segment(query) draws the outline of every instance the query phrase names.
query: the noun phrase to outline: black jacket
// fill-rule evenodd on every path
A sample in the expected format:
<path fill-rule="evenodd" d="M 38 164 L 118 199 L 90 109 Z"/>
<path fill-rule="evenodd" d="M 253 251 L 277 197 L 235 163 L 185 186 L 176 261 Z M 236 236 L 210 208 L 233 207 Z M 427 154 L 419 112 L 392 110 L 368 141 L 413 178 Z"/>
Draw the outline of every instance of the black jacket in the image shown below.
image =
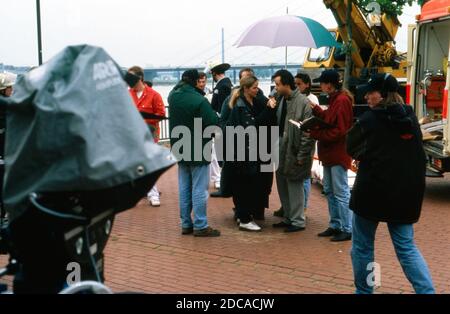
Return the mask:
<path fill-rule="evenodd" d="M 347 138 L 347 152 L 355 159 L 359 161 L 358 173 L 351 193 L 350 208 L 357 214 L 367 219 L 386 222 L 408 224 L 417 222 L 420 216 L 425 186 L 425 174 L 426 162 L 425 155 L 422 145 L 422 134 L 416 117 L 411 107 L 403 105 L 393 105 L 369 110 L 362 115 L 348 133 Z"/>
<path fill-rule="evenodd" d="M 258 127 L 275 125 L 276 121 L 276 110 L 266 106 L 266 102 L 260 102 L 261 98 L 255 98 L 253 107 L 246 101 L 244 97 L 239 97 L 235 106 L 231 111 L 230 115 L 227 121 L 227 126 L 232 126 L 234 127 L 241 126 L 245 128 L 252 126 L 257 127 L 257 133 L 258 139 L 254 142 L 252 142 L 248 134 L 246 134 L 245 143 L 246 149 L 245 151 L 246 161 L 237 161 L 237 136 L 235 136 L 234 141 L 235 146 L 234 153 L 234 168 L 237 172 L 245 174 L 254 174 L 259 171 L 259 167 L 261 163 L 259 156 L 257 161 L 249 161 L 250 153 L 250 146 L 258 152 L 259 152 L 259 142 L 260 144 L 259 136 L 260 136 Z M 225 136 L 226 141 L 233 140 L 227 136 Z"/>
<path fill-rule="evenodd" d="M 230 96 L 232 85 L 231 81 L 228 77 L 224 77 L 224 78 L 220 80 L 214 88 L 213 91 L 213 95 L 211 103 L 212 109 L 219 113 L 220 113 L 222 108 L 222 105 L 227 97 Z"/>
<path fill-rule="evenodd" d="M 244 110 L 250 114 L 259 116 L 263 111 L 264 113 L 263 117 L 251 122 L 252 124 L 257 122 L 264 125 L 276 125 L 276 117 L 273 111 L 265 122 L 267 112 L 266 109 L 268 100 L 260 89 L 254 101 L 254 108 L 249 107 Z M 241 109 L 236 109 L 231 120 L 229 121 L 232 111 L 229 105 L 231 95 L 223 102 L 221 113 L 221 119 L 222 123 L 221 125 L 223 133 L 222 139 L 223 143 L 226 143 L 226 125 L 235 126 L 241 125 L 241 115 L 243 114 L 244 108 L 241 102 Z M 224 162 L 222 171 L 221 186 L 222 193 L 226 194 L 230 194 L 232 190 L 233 168 L 236 164 Z M 266 191 L 267 189 L 267 195 L 270 194 L 273 179 L 267 178 Z M 270 132 L 269 130 L 267 147 L 271 147 L 271 139 Z M 223 156 L 226 156 L 226 144 L 222 145 Z"/>

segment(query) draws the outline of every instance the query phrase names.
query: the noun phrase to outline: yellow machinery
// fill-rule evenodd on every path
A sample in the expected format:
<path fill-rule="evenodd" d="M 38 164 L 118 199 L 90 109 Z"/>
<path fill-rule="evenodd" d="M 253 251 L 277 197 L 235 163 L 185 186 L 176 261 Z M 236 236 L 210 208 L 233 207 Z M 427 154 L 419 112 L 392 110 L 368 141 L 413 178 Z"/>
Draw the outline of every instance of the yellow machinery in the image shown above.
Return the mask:
<path fill-rule="evenodd" d="M 353 3 L 351 12 L 352 34 L 352 59 L 353 65 L 350 86 L 354 88 L 357 85 L 364 82 L 373 73 L 390 73 L 402 82 L 406 80 L 407 69 L 406 54 L 397 52 L 395 46 L 395 39 L 400 23 L 396 17 L 388 17 L 385 13 L 381 17 L 379 26 L 370 26 L 369 19 L 358 6 Z M 344 69 L 345 65 L 345 54 L 340 48 L 328 47 L 324 47 L 319 49 L 309 49 L 306 56 L 303 67 L 307 70 L 321 69 L 332 68 Z M 322 0 L 327 8 L 331 10 L 338 25 L 337 29 L 329 30 L 334 34 L 337 41 L 346 43 L 348 40 L 346 21 L 346 15 L 348 4 L 348 0 Z"/>

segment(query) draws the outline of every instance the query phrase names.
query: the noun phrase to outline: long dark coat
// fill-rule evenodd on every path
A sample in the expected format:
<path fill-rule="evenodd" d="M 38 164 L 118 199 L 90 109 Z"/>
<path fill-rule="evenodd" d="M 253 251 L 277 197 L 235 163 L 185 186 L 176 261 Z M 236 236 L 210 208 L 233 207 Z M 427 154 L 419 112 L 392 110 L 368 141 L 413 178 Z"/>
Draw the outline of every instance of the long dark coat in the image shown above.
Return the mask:
<path fill-rule="evenodd" d="M 260 166 L 264 163 L 260 160 L 254 161 L 244 161 L 225 162 L 224 171 L 228 172 L 233 196 L 239 194 L 240 196 L 245 195 L 243 203 L 247 205 L 252 212 L 261 214 L 261 210 L 268 207 L 268 200 L 272 185 L 273 177 L 273 172 L 260 172 Z M 242 126 L 245 128 L 251 126 L 272 126 L 276 124 L 276 110 L 266 106 L 265 98 L 255 98 L 253 107 L 241 96 L 236 105 L 231 112 L 227 124 L 229 126 Z M 251 143 L 246 138 L 246 159 L 249 155 L 249 145 L 256 145 L 256 143 Z M 258 143 L 260 134 L 258 132 Z"/>
<path fill-rule="evenodd" d="M 411 107 L 403 105 L 392 105 L 367 111 L 358 119 L 347 135 L 347 151 L 355 159 L 359 160 L 359 167 L 351 195 L 350 208 L 357 214 L 369 220 L 396 223 L 408 224 L 417 222 L 420 216 L 425 184 L 426 157 L 422 146 L 422 134 L 416 117 Z"/>

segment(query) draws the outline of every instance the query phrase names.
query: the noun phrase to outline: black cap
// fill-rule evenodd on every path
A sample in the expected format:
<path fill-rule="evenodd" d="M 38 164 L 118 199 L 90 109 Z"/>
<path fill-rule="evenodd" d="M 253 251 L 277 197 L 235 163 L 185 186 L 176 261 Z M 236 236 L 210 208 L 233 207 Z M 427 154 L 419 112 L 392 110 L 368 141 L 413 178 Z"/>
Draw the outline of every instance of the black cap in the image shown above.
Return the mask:
<path fill-rule="evenodd" d="M 198 70 L 194 69 L 192 69 L 185 71 L 182 75 L 182 80 L 184 81 L 188 80 L 192 82 L 196 82 L 199 78 L 199 74 Z"/>
<path fill-rule="evenodd" d="M 363 89 L 367 93 L 375 91 L 379 91 L 383 94 L 389 92 L 398 92 L 399 86 L 397 79 L 389 73 L 379 73 L 371 76 L 367 84 L 357 87 Z"/>
<path fill-rule="evenodd" d="M 324 70 L 319 77 L 313 80 L 314 83 L 319 83 L 317 82 L 324 83 L 331 83 L 337 86 L 338 85 L 340 84 L 340 76 L 338 71 L 331 69 L 327 70 Z"/>

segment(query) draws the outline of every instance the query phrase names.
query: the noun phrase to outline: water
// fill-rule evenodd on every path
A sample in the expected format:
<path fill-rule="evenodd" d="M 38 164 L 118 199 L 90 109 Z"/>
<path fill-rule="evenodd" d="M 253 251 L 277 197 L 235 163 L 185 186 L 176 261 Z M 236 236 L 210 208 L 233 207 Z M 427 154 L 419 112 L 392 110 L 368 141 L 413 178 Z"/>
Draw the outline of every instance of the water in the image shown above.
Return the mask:
<path fill-rule="evenodd" d="M 167 99 L 170 92 L 174 87 L 176 85 L 161 85 L 155 84 L 153 87 L 154 90 L 161 94 L 163 100 L 166 107 L 168 106 L 168 102 Z M 263 91 L 266 96 L 269 94 L 270 90 L 271 82 L 269 81 L 260 81 L 259 86 Z M 207 86 L 211 89 L 211 84 L 209 81 Z"/>

